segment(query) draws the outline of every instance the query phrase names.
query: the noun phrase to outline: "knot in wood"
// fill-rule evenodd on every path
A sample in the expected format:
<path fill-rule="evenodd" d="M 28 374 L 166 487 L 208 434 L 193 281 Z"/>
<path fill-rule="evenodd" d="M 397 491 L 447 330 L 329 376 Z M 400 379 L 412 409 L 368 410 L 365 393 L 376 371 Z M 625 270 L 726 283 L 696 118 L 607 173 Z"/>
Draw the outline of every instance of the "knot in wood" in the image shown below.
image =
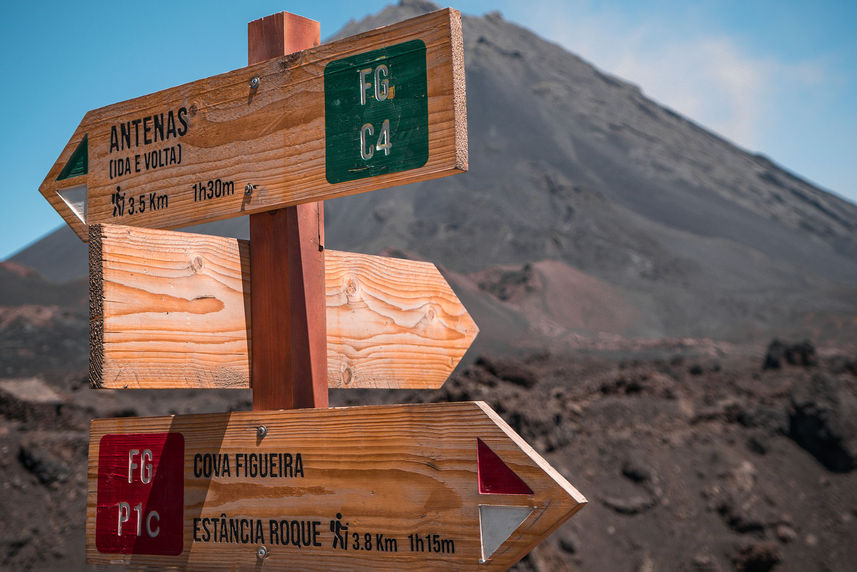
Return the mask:
<path fill-rule="evenodd" d="M 347 386 L 351 384 L 352 378 L 352 372 L 350 368 L 347 368 L 343 371 L 342 376 L 342 381 L 343 385 Z"/>
<path fill-rule="evenodd" d="M 357 293 L 358 287 L 357 280 L 353 277 L 348 280 L 345 291 L 347 295 L 353 295 Z"/>
<path fill-rule="evenodd" d="M 190 265 L 191 270 L 195 273 L 199 273 L 204 267 L 204 261 L 202 257 L 198 256 L 194 256 L 191 260 Z"/>
<path fill-rule="evenodd" d="M 280 68 L 284 71 L 289 68 L 297 64 L 303 57 L 303 53 L 299 51 L 282 56 L 282 58 L 280 61 Z"/>

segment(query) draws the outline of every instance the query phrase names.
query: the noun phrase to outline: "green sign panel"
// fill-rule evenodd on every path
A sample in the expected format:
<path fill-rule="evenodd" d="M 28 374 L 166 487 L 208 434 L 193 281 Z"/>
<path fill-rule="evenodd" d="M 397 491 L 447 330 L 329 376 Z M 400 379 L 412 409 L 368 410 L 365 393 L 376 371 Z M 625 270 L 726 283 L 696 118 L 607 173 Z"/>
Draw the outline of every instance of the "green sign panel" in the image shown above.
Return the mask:
<path fill-rule="evenodd" d="M 79 144 L 58 176 L 57 181 L 78 176 L 83 175 L 88 173 L 88 133 Z"/>
<path fill-rule="evenodd" d="M 426 47 L 422 39 L 407 42 L 330 62 L 324 70 L 326 157 L 326 177 L 329 183 L 337 183 L 422 167 L 428 160 L 429 147 Z"/>

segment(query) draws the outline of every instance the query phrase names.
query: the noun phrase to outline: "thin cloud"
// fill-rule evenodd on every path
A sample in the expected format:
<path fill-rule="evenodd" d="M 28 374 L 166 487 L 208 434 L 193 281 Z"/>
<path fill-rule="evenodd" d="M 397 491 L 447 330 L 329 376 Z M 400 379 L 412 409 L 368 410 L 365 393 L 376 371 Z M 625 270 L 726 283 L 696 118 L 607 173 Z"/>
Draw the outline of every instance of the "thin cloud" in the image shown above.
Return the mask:
<path fill-rule="evenodd" d="M 527 3 L 525 10 L 511 3 L 507 7 L 509 16 L 609 72 L 639 85 L 648 96 L 717 132 L 745 148 L 758 149 L 764 144 L 769 127 L 781 112 L 777 101 L 792 100 L 796 92 L 808 92 L 826 79 L 825 67 L 817 62 L 789 63 L 769 56 L 761 57 L 753 55 L 734 38 L 707 30 L 691 14 L 668 23 L 654 15 L 647 19 L 632 21 L 624 13 L 592 7 L 586 2 L 567 3 L 548 0 Z M 684 25 L 676 25 L 676 20 L 685 21 Z"/>

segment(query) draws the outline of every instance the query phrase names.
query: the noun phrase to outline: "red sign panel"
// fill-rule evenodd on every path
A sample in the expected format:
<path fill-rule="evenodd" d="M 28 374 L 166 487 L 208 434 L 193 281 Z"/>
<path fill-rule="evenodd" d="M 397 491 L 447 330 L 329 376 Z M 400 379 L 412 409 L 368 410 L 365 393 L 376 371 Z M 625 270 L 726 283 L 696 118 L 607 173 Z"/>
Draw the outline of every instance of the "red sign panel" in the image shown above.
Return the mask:
<path fill-rule="evenodd" d="M 107 434 L 100 441 L 98 468 L 96 528 L 96 548 L 103 553 L 166 555 L 180 555 L 183 548 L 184 465 L 184 436 L 179 433 L 158 433 L 154 434 Z"/>

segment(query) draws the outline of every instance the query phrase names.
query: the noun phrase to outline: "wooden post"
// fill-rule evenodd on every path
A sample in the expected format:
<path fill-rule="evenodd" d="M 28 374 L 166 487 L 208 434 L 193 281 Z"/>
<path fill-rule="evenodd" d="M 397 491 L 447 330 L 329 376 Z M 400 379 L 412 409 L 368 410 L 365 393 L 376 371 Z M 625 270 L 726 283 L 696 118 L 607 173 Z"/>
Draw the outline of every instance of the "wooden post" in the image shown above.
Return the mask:
<path fill-rule="evenodd" d="M 253 294 L 251 301 L 251 374 L 254 410 L 290 409 L 328 406 L 324 255 L 323 202 L 315 202 L 263 213 L 250 215 L 250 271 Z M 320 27 L 319 22 L 282 12 L 248 23 L 248 64 L 253 64 L 272 58 L 320 45 Z"/>

